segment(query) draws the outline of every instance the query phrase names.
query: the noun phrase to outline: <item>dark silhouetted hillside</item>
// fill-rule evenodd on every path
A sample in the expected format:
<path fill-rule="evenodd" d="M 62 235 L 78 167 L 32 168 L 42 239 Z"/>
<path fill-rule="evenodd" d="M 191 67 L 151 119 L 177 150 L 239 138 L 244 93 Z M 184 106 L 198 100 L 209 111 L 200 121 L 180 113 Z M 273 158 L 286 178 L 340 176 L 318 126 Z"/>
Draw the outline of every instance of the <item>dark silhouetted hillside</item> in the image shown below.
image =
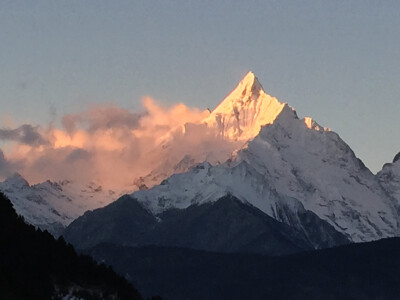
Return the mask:
<path fill-rule="evenodd" d="M 61 299 L 63 295 L 78 296 L 87 300 L 92 299 L 142 299 L 139 293 L 124 279 L 118 275 L 109 267 L 97 264 L 89 256 L 78 256 L 70 245 L 66 244 L 62 238 L 56 240 L 47 232 L 43 232 L 25 223 L 15 212 L 10 201 L 0 192 L 0 299 Z"/>
<path fill-rule="evenodd" d="M 216 253 L 180 248 L 147 247 L 137 248 L 118 246 L 107 244 L 98 245 L 89 252 L 97 259 L 112 265 L 116 271 L 127 276 L 143 293 L 155 293 L 163 295 L 163 299 L 205 299 L 209 300 L 216 299 L 350 299 L 400 299 L 400 238 L 392 238 L 369 243 L 355 244 L 281 257 L 271 257 L 254 254 L 238 254 Z"/>

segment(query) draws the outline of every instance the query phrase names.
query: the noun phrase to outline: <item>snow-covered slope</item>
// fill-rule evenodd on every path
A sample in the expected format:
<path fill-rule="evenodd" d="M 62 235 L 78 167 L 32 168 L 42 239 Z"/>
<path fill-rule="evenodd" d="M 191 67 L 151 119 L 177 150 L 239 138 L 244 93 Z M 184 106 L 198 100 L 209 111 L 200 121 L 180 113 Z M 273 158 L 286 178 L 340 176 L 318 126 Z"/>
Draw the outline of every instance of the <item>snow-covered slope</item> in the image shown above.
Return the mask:
<path fill-rule="evenodd" d="M 387 192 L 390 196 L 394 197 L 400 206 L 400 151 L 394 158 L 392 163 L 385 164 L 382 169 L 377 175 L 378 180 L 381 185 Z"/>
<path fill-rule="evenodd" d="M 163 147 L 162 152 L 163 150 L 162 158 L 159 163 L 148 175 L 138 178 L 133 182 L 137 189 L 147 189 L 159 184 L 165 179 L 174 174 L 187 172 L 190 168 L 202 162 L 206 161 L 213 165 L 217 165 L 226 161 L 230 157 L 231 153 L 244 144 L 242 141 L 229 141 L 216 136 L 214 136 L 203 143 L 193 147 L 189 147 L 186 151 L 181 149 L 177 152 L 171 145 L 176 146 L 176 143 L 166 143 Z M 197 135 L 189 131 L 185 131 L 184 135 L 194 137 Z M 187 124 L 187 127 L 197 127 L 200 125 Z M 185 147 L 185 141 L 180 146 Z M 207 127 L 201 126 L 206 130 L 207 130 Z"/>
<path fill-rule="evenodd" d="M 102 186 L 95 183 L 90 183 L 86 185 L 69 181 L 55 182 L 48 181 L 30 186 L 28 182 L 19 174 L 15 174 L 0 183 L 0 189 L 11 201 L 17 213 L 25 218 L 26 222 L 42 229 L 47 230 L 57 237 L 65 227 L 75 219 L 81 215 L 87 210 L 98 208 L 106 205 L 118 198 L 122 194 L 109 190 L 103 190 Z"/>
<path fill-rule="evenodd" d="M 329 130 L 322 128 L 307 118 L 302 120 L 298 119 L 294 110 L 286 107 L 273 125 L 264 127 L 259 136 L 249 143 L 246 149 L 239 152 L 236 160 L 243 160 L 249 163 L 271 183 L 278 194 L 292 197 L 299 200 L 303 204 L 305 209 L 312 211 L 322 218 L 330 223 L 339 231 L 344 233 L 354 242 L 371 240 L 398 234 L 398 223 L 397 206 L 382 189 L 374 176 L 354 154 L 348 145 L 335 133 Z"/>

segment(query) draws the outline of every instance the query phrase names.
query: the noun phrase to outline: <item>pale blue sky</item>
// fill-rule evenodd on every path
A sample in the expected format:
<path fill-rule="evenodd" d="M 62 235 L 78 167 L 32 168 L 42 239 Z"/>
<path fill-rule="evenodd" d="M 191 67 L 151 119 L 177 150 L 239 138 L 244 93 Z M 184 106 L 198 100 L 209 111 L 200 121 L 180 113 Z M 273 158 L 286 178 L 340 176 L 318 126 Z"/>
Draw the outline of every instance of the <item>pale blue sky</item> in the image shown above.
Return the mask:
<path fill-rule="evenodd" d="M 129 109 L 139 109 L 142 95 L 149 95 L 167 104 L 181 102 L 201 108 L 214 107 L 236 84 L 248 70 L 254 71 L 266 91 L 295 107 L 300 117 L 311 116 L 321 124 L 337 131 L 373 172 L 379 170 L 383 163 L 390 161 L 400 149 L 399 97 L 400 91 L 400 1 L 166 1 L 3 1 L 0 6 L 0 124 L 11 115 L 16 124 L 27 122 L 44 125 L 66 113 L 79 111 L 89 104 L 110 102 Z"/>

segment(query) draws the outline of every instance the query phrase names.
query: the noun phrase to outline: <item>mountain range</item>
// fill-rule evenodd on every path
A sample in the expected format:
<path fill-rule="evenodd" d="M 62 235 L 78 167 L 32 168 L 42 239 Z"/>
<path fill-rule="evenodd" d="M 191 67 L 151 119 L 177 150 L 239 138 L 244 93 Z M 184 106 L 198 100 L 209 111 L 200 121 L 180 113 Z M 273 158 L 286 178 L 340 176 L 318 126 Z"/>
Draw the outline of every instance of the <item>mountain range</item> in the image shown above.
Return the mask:
<path fill-rule="evenodd" d="M 78 182 L 72 182 L 67 180 L 56 182 L 49 180 L 35 185 L 31 185 L 19 174 L 17 173 L 0 183 L 0 190 L 11 199 L 15 210 L 19 215 L 23 216 L 26 222 L 35 226 L 43 230 L 49 231 L 53 236 L 58 237 L 66 227 L 75 219 L 88 210 L 97 208 L 108 204 L 115 200 L 121 195 L 112 190 L 104 190 L 100 184 L 93 182 L 86 184 L 82 184 Z"/>
<path fill-rule="evenodd" d="M 25 216 L 28 222 L 57 234 L 63 233 L 66 239 L 77 247 L 82 249 L 106 242 L 134 246 L 148 245 L 179 246 L 197 249 L 230 252 L 252 252 L 272 254 L 286 254 L 308 249 L 318 249 L 353 242 L 370 241 L 399 235 L 400 161 L 397 155 L 392 164 L 386 164 L 378 174 L 374 175 L 356 156 L 349 146 L 333 131 L 320 125 L 310 117 L 300 119 L 293 108 L 266 93 L 253 73 L 249 72 L 229 95 L 199 124 L 186 124 L 182 130 L 184 135 L 196 137 L 196 132 L 205 131 L 212 137 L 210 144 L 182 155 L 168 155 L 149 175 L 136 179 L 137 190 L 114 201 L 122 193 L 102 190 L 100 186 L 69 188 L 78 184 L 46 182 L 38 185 L 29 186 L 23 178 L 15 176 L 0 184 L 0 188 L 10 197 L 19 213 Z M 160 144 L 161 151 L 171 154 L 169 139 L 175 138 L 172 134 Z M 224 147 L 213 147 L 213 143 L 224 141 Z M 90 208 L 82 217 L 76 218 Z"/>
<path fill-rule="evenodd" d="M 26 222 L 49 232 L 56 237 L 61 235 L 79 251 L 90 255 L 99 262 L 108 264 L 147 295 L 160 294 L 166 299 L 322 299 L 393 299 L 399 295 L 398 258 L 400 224 L 400 152 L 375 175 L 363 163 L 337 133 L 320 125 L 310 117 L 299 118 L 294 108 L 267 94 L 253 73 L 249 72 L 226 98 L 199 123 L 187 124 L 165 136 L 154 150 L 162 158 L 151 172 L 134 180 L 132 185 L 125 190 L 105 188 L 100 182 L 81 183 L 72 180 L 50 181 L 31 185 L 18 173 L 0 183 L 0 190 L 9 197 L 17 213 L 23 216 Z M 188 147 L 187 141 L 197 146 Z"/>

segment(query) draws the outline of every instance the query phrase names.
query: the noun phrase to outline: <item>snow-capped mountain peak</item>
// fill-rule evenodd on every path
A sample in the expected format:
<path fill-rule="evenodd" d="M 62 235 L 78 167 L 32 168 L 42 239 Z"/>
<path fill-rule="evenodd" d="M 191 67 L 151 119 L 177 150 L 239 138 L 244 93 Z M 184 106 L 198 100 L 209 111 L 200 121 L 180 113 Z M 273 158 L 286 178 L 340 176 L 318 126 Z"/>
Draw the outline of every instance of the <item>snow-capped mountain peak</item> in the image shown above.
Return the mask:
<path fill-rule="evenodd" d="M 135 185 L 140 189 L 146 189 L 158 184 L 164 179 L 176 173 L 186 172 L 193 166 L 205 160 L 213 165 L 221 163 L 230 158 L 233 152 L 240 148 L 259 133 L 262 126 L 273 123 L 286 107 L 291 111 L 293 110 L 287 104 L 279 102 L 276 98 L 266 94 L 253 72 L 248 72 L 232 91 L 208 116 L 204 118 L 202 124 L 196 124 L 186 123 L 182 128 L 181 134 L 169 133 L 166 138 L 155 151 L 162 149 L 161 156 L 165 157 L 158 166 L 145 176 L 135 180 Z M 180 139 L 178 150 L 171 145 L 177 145 L 175 138 Z M 187 153 L 181 150 L 185 148 L 189 149 Z"/>
<path fill-rule="evenodd" d="M 5 185 L 10 186 L 17 189 L 29 188 L 30 186 L 28 182 L 18 173 L 14 173 L 13 175 L 7 178 L 6 179 L 4 182 Z"/>
<path fill-rule="evenodd" d="M 396 202 L 400 205 L 400 151 L 394 158 L 392 163 L 387 163 L 383 166 L 382 170 L 377 173 L 377 177 L 381 185 L 391 196 L 395 198 Z"/>
<path fill-rule="evenodd" d="M 211 113 L 204 121 L 208 126 L 216 128 L 221 136 L 233 140 L 248 140 L 254 137 L 259 133 L 261 126 L 271 124 L 281 112 L 285 104 L 280 102 L 274 97 L 267 94 L 263 89 L 257 78 L 253 72 L 248 72 L 235 88 Z"/>

